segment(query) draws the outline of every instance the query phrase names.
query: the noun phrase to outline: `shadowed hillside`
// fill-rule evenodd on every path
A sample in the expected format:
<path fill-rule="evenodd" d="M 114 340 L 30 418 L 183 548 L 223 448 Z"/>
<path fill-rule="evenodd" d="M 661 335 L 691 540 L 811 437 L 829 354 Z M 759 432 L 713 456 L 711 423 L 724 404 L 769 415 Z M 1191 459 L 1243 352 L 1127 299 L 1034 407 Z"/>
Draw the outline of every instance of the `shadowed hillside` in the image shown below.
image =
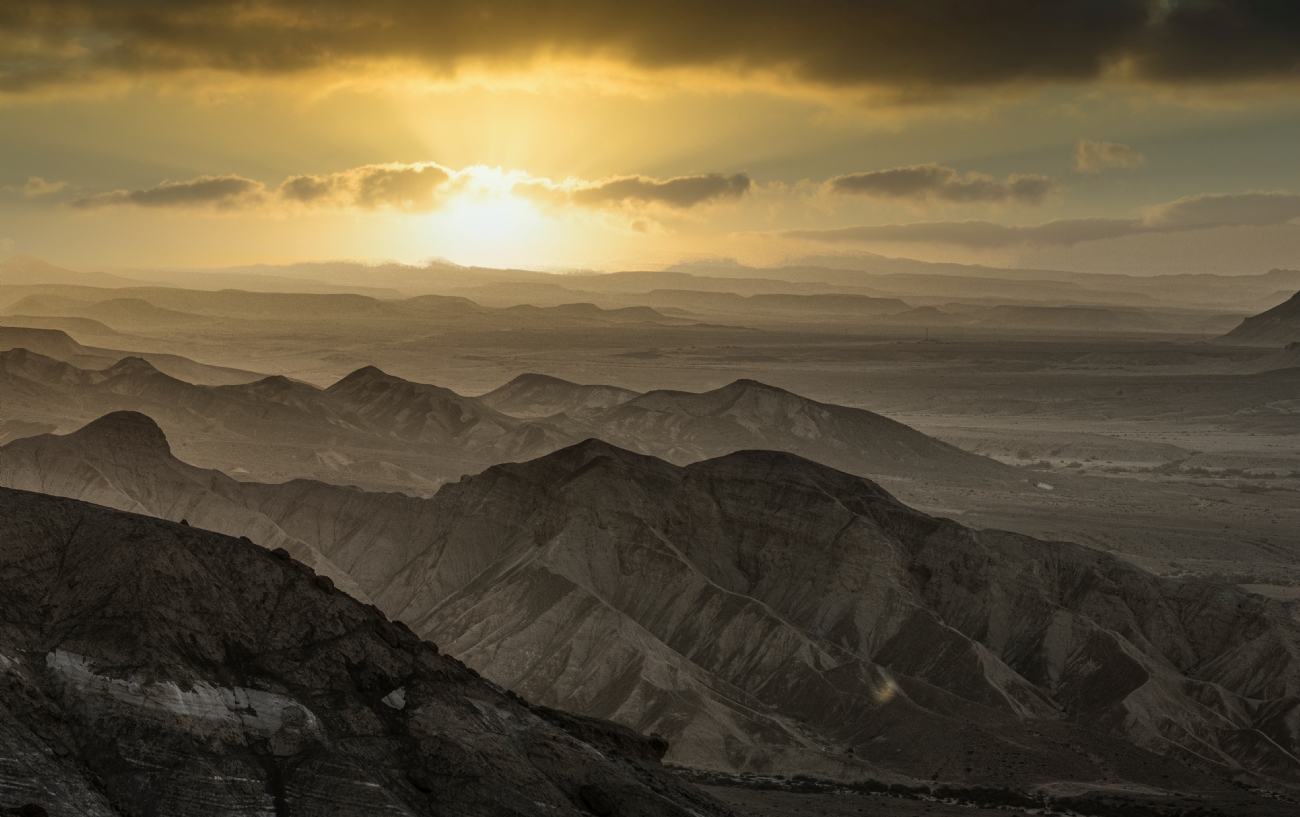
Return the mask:
<path fill-rule="evenodd" d="M 1300 340 L 1300 292 L 1283 303 L 1258 315 L 1247 318 L 1238 327 L 1219 339 L 1220 343 L 1267 346 L 1283 346 Z"/>
<path fill-rule="evenodd" d="M 725 815 L 725 808 L 663 771 L 656 762 L 663 744 L 610 724 L 535 707 L 495 687 L 374 609 L 341 594 L 303 565 L 234 538 L 65 499 L 0 489 L 0 679 L 1 796 L 6 803 L 40 805 L 53 815 L 161 814 L 200 817 L 219 814 L 460 815 L 619 813 L 633 815 Z"/>
<path fill-rule="evenodd" d="M 209 509 L 203 524 L 265 536 L 269 530 L 309 545 L 347 574 L 386 612 L 451 650 L 492 680 L 553 706 L 575 709 L 669 737 L 673 761 L 720 770 L 798 770 L 851 779 L 865 774 L 1032 788 L 1067 782 L 1087 790 L 1117 779 L 1161 790 L 1212 785 L 1185 766 L 1267 785 L 1300 785 L 1292 712 L 1300 689 L 1300 631 L 1286 606 L 1228 586 L 1162 580 L 1098 551 L 996 531 L 976 531 L 911 510 L 866 480 L 780 452 L 747 451 L 682 467 L 591 440 L 527 463 L 496 466 L 423 500 L 301 481 L 270 486 L 214 481 L 211 498 L 201 483 L 213 477 L 163 455 L 156 428 L 145 418 L 119 414 L 69 437 L 26 439 L 0 449 L 3 483 L 71 493 L 82 480 L 118 473 L 137 451 L 153 450 L 155 461 L 111 480 L 113 496 L 186 495 L 185 507 Z"/>

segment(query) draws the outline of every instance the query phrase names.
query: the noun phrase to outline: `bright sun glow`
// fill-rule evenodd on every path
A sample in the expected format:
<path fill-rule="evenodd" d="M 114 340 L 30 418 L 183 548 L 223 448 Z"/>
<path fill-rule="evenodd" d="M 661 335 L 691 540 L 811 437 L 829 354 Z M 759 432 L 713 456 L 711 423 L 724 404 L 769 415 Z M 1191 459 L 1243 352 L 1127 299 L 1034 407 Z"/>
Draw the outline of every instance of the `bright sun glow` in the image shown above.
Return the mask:
<path fill-rule="evenodd" d="M 543 234 L 544 219 L 529 202 L 507 194 L 478 195 L 467 193 L 456 197 L 441 210 L 423 219 L 425 231 L 437 239 L 438 246 L 446 247 L 446 254 L 459 262 L 474 264 L 516 263 Z"/>
<path fill-rule="evenodd" d="M 504 196 L 485 200 L 459 199 L 450 205 L 443 219 L 445 226 L 468 239 L 478 242 L 512 242 L 529 237 L 540 227 L 542 219 L 530 203 L 511 196 Z"/>

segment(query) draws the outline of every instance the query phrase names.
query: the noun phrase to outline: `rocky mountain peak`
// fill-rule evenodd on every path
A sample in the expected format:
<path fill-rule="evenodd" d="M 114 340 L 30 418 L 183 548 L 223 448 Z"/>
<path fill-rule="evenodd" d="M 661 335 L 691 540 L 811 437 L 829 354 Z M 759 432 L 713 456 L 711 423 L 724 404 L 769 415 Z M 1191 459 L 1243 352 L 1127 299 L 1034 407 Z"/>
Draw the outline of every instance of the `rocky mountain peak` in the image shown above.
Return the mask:
<path fill-rule="evenodd" d="M 327 389 L 330 390 L 345 388 L 356 385 L 377 382 L 392 382 L 398 379 L 390 375 L 373 365 L 368 365 L 352 372 L 342 378 Z"/>
<path fill-rule="evenodd" d="M 556 377 L 543 374 L 530 372 L 521 374 L 514 378 L 498 390 L 515 387 L 560 386 L 558 387 L 578 388 L 579 384 Z"/>
<path fill-rule="evenodd" d="M 111 377 L 123 375 L 159 373 L 159 370 L 146 360 L 136 356 L 128 356 L 121 359 L 111 366 L 104 370 L 104 374 Z"/>
<path fill-rule="evenodd" d="M 7 365 L 22 367 L 31 357 L 46 357 L 38 355 L 23 347 L 16 347 L 11 349 L 0 351 L 0 361 Z"/>
<path fill-rule="evenodd" d="M 258 393 L 275 394 L 294 388 L 296 383 L 287 377 L 280 375 L 272 375 L 247 384 L 240 384 L 240 388 L 244 390 Z"/>
<path fill-rule="evenodd" d="M 60 358 L 87 354 L 88 350 L 62 330 L 2 326 L 0 330 L 0 349 L 9 349 L 21 347 L 43 354 Z"/>
<path fill-rule="evenodd" d="M 650 456 L 635 453 L 597 438 L 588 438 L 578 443 L 565 447 L 534 461 L 536 463 L 545 463 L 550 466 L 572 471 L 580 470 L 595 461 L 600 460 L 629 465 L 636 469 L 649 468 L 666 465 L 662 461 Z"/>
<path fill-rule="evenodd" d="M 1278 313 L 1285 313 L 1289 315 L 1300 315 L 1300 292 L 1298 292 L 1289 299 L 1269 312 Z"/>
<path fill-rule="evenodd" d="M 485 404 L 508 415 L 523 418 L 540 418 L 563 414 L 573 417 L 586 416 L 621 404 L 640 395 L 631 390 L 605 385 L 586 385 L 539 373 L 525 373 L 479 398 Z"/>
<path fill-rule="evenodd" d="M 90 442 L 124 452 L 160 454 L 169 456 L 171 452 L 167 438 L 163 431 L 152 418 L 142 413 L 131 411 L 117 411 L 105 415 L 67 436 L 69 440 Z"/>
<path fill-rule="evenodd" d="M 742 378 L 734 381 L 723 388 L 723 390 L 730 391 L 744 392 L 749 391 L 768 393 L 779 395 L 787 395 L 792 394 L 786 390 L 752 379 Z"/>
<path fill-rule="evenodd" d="M 1239 326 L 1221 338 L 1221 342 L 1255 345 L 1284 346 L 1300 337 L 1300 291 L 1286 301 L 1266 311 L 1244 319 Z"/>

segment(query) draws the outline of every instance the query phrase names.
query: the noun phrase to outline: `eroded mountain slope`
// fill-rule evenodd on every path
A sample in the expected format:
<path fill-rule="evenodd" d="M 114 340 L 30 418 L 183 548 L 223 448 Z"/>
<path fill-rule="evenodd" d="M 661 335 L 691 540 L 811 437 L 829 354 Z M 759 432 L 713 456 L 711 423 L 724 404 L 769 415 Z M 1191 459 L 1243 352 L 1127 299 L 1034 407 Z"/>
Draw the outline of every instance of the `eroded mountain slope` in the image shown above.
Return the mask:
<path fill-rule="evenodd" d="M 1264 346 L 1285 346 L 1300 339 L 1300 293 L 1296 293 L 1287 301 L 1261 313 L 1247 318 L 1235 329 L 1217 340 L 1221 343 L 1227 343 Z"/>
<path fill-rule="evenodd" d="M 968 482 L 987 479 L 1010 480 L 1017 472 L 986 457 L 971 454 L 873 412 L 818 402 L 753 380 L 740 380 L 710 392 L 651 391 L 593 416 L 586 421 L 592 435 L 615 445 L 683 464 L 748 449 L 769 449 L 789 452 L 849 472 L 874 478 L 933 479 Z"/>
<path fill-rule="evenodd" d="M 1268 786 L 1300 783 L 1295 720 L 1300 677 L 1297 625 L 1285 605 L 1223 585 L 1164 581 L 1098 551 L 995 531 L 976 531 L 908 509 L 871 482 L 780 452 L 744 452 L 682 468 L 592 440 L 528 463 L 503 465 L 445 487 L 429 500 L 298 481 L 279 485 L 235 484 L 229 498 L 249 520 L 269 520 L 288 537 L 311 545 L 352 578 L 383 609 L 501 683 L 549 704 L 581 710 L 670 738 L 670 759 L 704 768 L 815 773 L 840 777 L 895 774 L 917 779 L 1048 787 L 1062 783 L 1091 788 L 1133 784 L 1168 791 L 1209 784 L 1182 764 Z M 88 445 L 62 451 L 45 437 L 48 456 L 16 459 L 0 448 L 2 471 L 48 485 L 99 456 Z"/>
<path fill-rule="evenodd" d="M 55 815 L 356 815 L 541 815 L 618 814 L 670 817 L 727 814 L 726 809 L 657 766 L 663 744 L 611 724 L 538 708 L 503 692 L 375 610 L 331 588 L 302 564 L 226 536 L 60 498 L 0 488 L 0 757 L 0 804 L 35 804 Z"/>
<path fill-rule="evenodd" d="M 359 599 L 369 601 L 364 590 L 313 546 L 284 532 L 274 521 L 247 508 L 241 497 L 242 484 L 218 471 L 195 468 L 172 457 L 167 439 L 152 419 L 138 413 L 120 412 L 106 416 L 73 434 L 62 436 L 44 435 L 16 440 L 0 450 L 0 486 L 67 497 L 117 509 L 189 524 L 235 536 L 247 536 L 269 548 L 282 548 Z"/>
<path fill-rule="evenodd" d="M 639 396 L 635 391 L 610 386 L 577 384 L 550 376 L 530 373 L 518 376 L 506 384 L 480 397 L 481 401 L 507 415 L 523 418 L 541 418 L 562 414 L 579 419 L 593 412 L 613 407 Z"/>

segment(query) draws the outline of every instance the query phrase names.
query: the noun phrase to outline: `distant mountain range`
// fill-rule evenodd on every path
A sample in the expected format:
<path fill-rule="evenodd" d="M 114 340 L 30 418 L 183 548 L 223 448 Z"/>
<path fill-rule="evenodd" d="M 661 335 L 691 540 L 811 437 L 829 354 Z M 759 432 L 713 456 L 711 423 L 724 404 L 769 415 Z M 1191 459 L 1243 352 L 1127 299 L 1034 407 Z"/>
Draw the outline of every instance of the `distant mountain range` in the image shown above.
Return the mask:
<path fill-rule="evenodd" d="M 933 296 L 952 298 L 1000 298 L 1009 302 L 1056 300 L 1061 304 L 1107 304 L 1143 307 L 1159 304 L 1190 306 L 1230 306 L 1238 309 L 1269 301 L 1276 303 L 1281 294 L 1300 288 L 1300 270 L 1273 269 L 1261 274 L 1225 275 L 1202 273 L 1144 275 L 1114 274 L 1064 270 L 1004 268 L 950 263 L 934 263 L 862 253 L 838 256 L 809 256 L 774 267 L 753 267 L 732 263 L 686 263 L 669 267 L 669 271 L 722 278 L 768 277 L 793 282 L 823 282 L 830 285 L 860 285 L 872 287 L 879 293 L 914 297 Z"/>
<path fill-rule="evenodd" d="M 977 531 L 909 509 L 871 482 L 784 452 L 745 451 L 683 467 L 592 440 L 525 463 L 495 466 L 422 499 L 298 480 L 278 485 L 241 483 L 176 462 L 157 426 L 141 415 L 119 412 L 67 437 L 35 437 L 0 447 L 0 483 L 158 514 L 260 541 L 301 543 L 350 577 L 381 610 L 443 646 L 492 680 L 545 704 L 580 711 L 668 737 L 670 760 L 716 770 L 784 770 L 848 779 L 870 776 L 1049 789 L 1186 792 L 1220 785 L 1210 775 L 1230 775 L 1247 784 L 1300 785 L 1300 734 L 1292 714 L 1300 703 L 1300 627 L 1286 605 L 1221 584 L 1165 581 L 1097 550 L 996 531 Z"/>
<path fill-rule="evenodd" d="M 605 309 L 586 303 L 568 303 L 542 307 L 519 305 L 499 308 L 482 306 L 462 297 L 427 295 L 397 299 L 382 299 L 356 294 L 249 292 L 231 289 L 216 292 L 163 287 L 130 287 L 110 290 L 90 287 L 29 285 L 0 289 L 0 307 L 8 316 L 90 318 L 121 332 L 154 332 L 182 328 L 213 331 L 282 329 L 287 324 L 303 327 L 331 324 L 344 335 L 350 327 L 376 333 L 400 334 L 435 321 L 479 329 L 572 326 L 638 323 L 677 325 L 693 321 L 664 315 L 647 306 L 622 306 Z"/>
<path fill-rule="evenodd" d="M 712 321 L 727 316 L 781 317 L 785 321 L 843 320 L 854 315 L 874 321 L 920 306 L 942 307 L 954 301 L 977 307 L 1015 306 L 1117 308 L 1120 314 L 1144 309 L 1156 316 L 1154 327 L 1103 327 L 1100 331 L 1215 331 L 1217 313 L 1239 315 L 1273 306 L 1300 287 L 1300 271 L 1274 270 L 1258 275 L 1164 275 L 1148 277 L 932 263 L 864 255 L 847 258 L 813 258 L 779 267 L 751 267 L 735 264 L 684 264 L 665 270 L 560 273 L 466 267 L 440 262 L 421 267 L 389 263 L 326 262 L 199 271 L 135 271 L 135 279 L 103 273 L 79 273 L 20 256 L 0 263 L 1 308 L 32 316 L 75 316 L 108 299 L 139 299 L 162 309 L 223 317 L 265 317 L 269 308 L 300 321 L 331 311 L 331 298 L 346 294 L 391 302 L 395 315 L 412 316 L 395 305 L 412 296 L 462 297 L 482 310 L 527 305 L 544 308 L 588 302 L 607 309 L 640 308 L 622 318 L 594 313 L 567 315 L 571 319 L 665 321 L 678 309 Z M 352 300 L 352 318 L 368 314 Z M 38 310 L 20 299 L 37 295 Z M 119 322 L 131 316 L 115 308 Z"/>
<path fill-rule="evenodd" d="M 0 286 L 20 286 L 53 284 L 111 288 L 136 284 L 132 279 L 103 272 L 79 272 L 65 269 L 48 263 L 35 257 L 24 255 L 16 255 L 0 262 Z"/>
<path fill-rule="evenodd" d="M 262 376 L 257 373 L 240 369 L 203 364 L 178 355 L 146 352 L 132 352 L 82 345 L 61 329 L 3 325 L 4 318 L 0 318 L 0 352 L 24 350 L 89 370 L 106 368 L 127 357 L 137 357 L 164 372 L 202 385 L 223 385 L 248 382 Z"/>
<path fill-rule="evenodd" d="M 427 492 L 443 482 L 497 463 L 532 458 L 592 437 L 682 464 L 745 449 L 762 448 L 789 451 L 855 473 L 883 479 L 930 479 L 967 484 L 983 480 L 1015 481 L 1019 473 L 990 459 L 968 453 L 868 411 L 820 403 L 755 381 L 743 380 L 707 393 L 655 391 L 644 394 L 603 386 L 588 386 L 527 374 L 478 399 L 440 387 L 410 382 L 366 366 L 324 389 L 278 377 L 225 386 L 195 385 L 161 371 L 142 358 L 125 358 L 104 369 L 89 370 L 22 349 L 0 352 L 0 379 L 13 385 L 0 395 L 0 411 L 8 422 L 48 424 L 41 430 L 70 430 L 115 409 L 147 412 L 205 464 L 269 480 L 306 476 L 376 488 Z M 76 344 L 57 346 L 52 332 L 46 350 L 74 359 L 82 352 Z"/>

